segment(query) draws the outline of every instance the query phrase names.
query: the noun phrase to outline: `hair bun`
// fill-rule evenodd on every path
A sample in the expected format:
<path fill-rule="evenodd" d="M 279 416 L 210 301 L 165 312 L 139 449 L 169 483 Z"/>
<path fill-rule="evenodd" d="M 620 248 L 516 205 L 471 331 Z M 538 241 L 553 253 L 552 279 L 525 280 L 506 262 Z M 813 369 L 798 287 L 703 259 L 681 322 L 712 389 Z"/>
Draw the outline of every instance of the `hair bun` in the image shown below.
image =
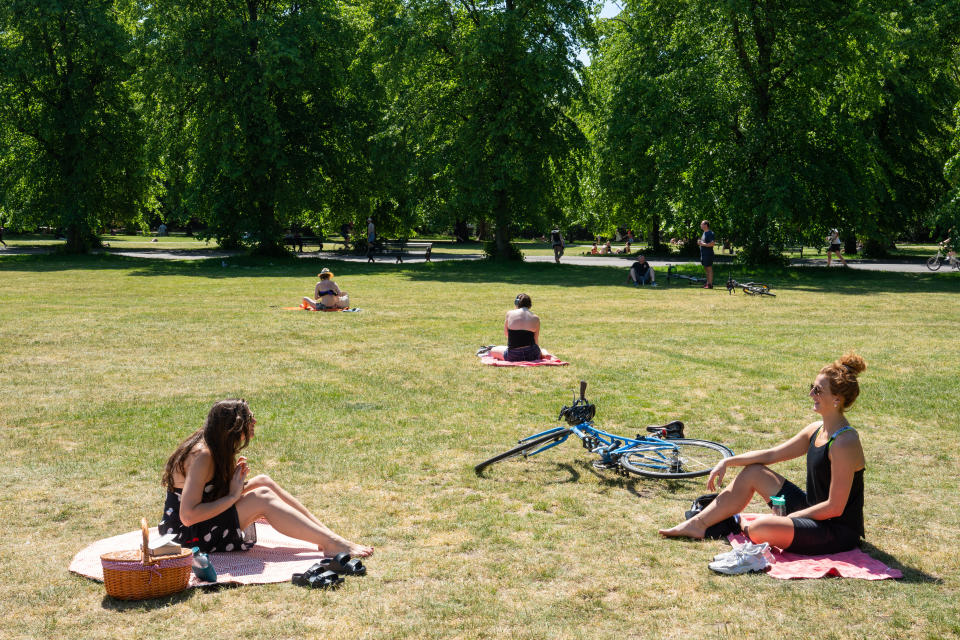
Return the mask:
<path fill-rule="evenodd" d="M 866 370 L 867 366 L 865 360 L 860 356 L 854 352 L 850 351 L 838 360 L 838 364 L 843 367 L 849 369 L 852 374 L 856 376 Z"/>

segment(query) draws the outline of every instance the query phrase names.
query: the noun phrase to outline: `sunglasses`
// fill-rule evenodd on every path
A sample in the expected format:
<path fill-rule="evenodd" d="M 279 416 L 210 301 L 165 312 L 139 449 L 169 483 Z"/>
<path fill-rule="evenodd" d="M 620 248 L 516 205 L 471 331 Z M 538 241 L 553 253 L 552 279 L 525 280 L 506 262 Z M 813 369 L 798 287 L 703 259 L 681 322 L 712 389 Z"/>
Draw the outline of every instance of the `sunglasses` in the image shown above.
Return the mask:
<path fill-rule="evenodd" d="M 814 393 L 814 395 L 819 396 L 823 393 L 823 388 L 819 385 L 814 384 L 810 384 L 810 391 Z"/>

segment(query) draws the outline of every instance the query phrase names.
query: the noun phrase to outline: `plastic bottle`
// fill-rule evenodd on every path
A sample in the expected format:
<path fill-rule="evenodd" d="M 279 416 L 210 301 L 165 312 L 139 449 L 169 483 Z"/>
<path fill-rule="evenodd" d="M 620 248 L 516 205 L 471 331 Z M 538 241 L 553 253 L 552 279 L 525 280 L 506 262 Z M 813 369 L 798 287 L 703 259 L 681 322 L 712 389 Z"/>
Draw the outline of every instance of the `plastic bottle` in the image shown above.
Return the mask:
<path fill-rule="evenodd" d="M 772 514 L 778 516 L 786 516 L 785 500 L 785 496 L 775 496 L 771 498 Z"/>
<path fill-rule="evenodd" d="M 198 547 L 193 547 L 192 550 L 193 553 L 192 566 L 193 573 L 201 580 L 208 582 L 217 582 L 217 574 L 207 554 L 200 551 Z"/>

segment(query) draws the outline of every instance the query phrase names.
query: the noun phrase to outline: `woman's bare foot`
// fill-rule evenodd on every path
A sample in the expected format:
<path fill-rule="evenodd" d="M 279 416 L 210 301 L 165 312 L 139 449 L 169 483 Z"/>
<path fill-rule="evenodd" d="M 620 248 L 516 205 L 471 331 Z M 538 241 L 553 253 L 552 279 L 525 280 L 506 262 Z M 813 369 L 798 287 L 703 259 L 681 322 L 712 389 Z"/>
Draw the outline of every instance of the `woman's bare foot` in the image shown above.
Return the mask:
<path fill-rule="evenodd" d="M 318 546 L 318 549 L 323 552 L 327 556 L 333 556 L 342 552 L 347 552 L 353 557 L 370 557 L 373 553 L 375 548 L 349 542 L 344 540 L 339 542 L 332 542 L 325 546 Z"/>
<path fill-rule="evenodd" d="M 660 534 L 666 537 L 685 537 L 697 539 L 702 539 L 706 531 L 706 526 L 702 525 L 696 517 L 694 517 L 672 528 L 659 530 Z"/>

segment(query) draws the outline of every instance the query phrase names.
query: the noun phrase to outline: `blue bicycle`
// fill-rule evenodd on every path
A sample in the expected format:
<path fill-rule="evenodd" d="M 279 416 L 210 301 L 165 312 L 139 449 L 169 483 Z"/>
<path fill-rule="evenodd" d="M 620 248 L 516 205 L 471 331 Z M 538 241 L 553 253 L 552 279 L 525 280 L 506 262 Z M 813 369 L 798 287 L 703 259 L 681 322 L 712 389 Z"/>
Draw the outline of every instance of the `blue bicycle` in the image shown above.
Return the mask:
<path fill-rule="evenodd" d="M 732 456 L 734 451 L 723 445 L 711 441 L 683 438 L 683 422 L 674 421 L 665 425 L 647 427 L 648 435 L 639 434 L 634 438 L 619 436 L 598 429 L 592 424 L 596 408 L 585 399 L 586 382 L 581 381 L 579 398 L 575 397 L 573 405 L 561 408 L 558 420 L 565 419 L 569 426 L 553 428 L 517 441 L 518 446 L 475 465 L 475 471 L 479 474 L 492 464 L 520 456 L 528 458 L 563 443 L 572 435 L 577 436 L 585 449 L 600 456 L 593 464 L 596 468 L 609 469 L 623 475 L 635 474 L 649 478 L 672 479 L 694 478 L 707 475 L 721 459 Z"/>

